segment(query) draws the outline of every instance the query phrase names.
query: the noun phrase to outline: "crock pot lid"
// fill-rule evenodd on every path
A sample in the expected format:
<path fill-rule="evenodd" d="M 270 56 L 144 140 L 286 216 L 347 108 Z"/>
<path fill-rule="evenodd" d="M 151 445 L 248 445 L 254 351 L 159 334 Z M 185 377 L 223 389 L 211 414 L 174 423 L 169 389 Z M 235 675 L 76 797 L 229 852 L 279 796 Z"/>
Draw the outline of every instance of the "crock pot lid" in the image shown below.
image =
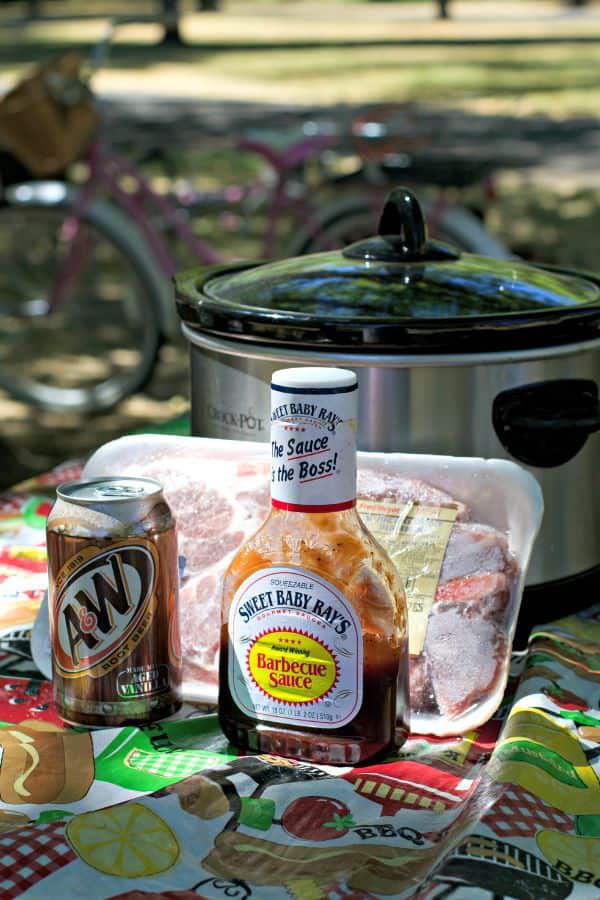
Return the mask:
<path fill-rule="evenodd" d="M 401 319 L 466 317 L 542 311 L 557 307 L 577 307 L 597 301 L 600 293 L 595 285 L 580 278 L 559 275 L 518 263 L 465 254 L 452 263 L 398 264 L 350 260 L 338 251 L 273 263 L 214 278 L 204 285 L 204 294 L 235 313 L 243 309 L 278 314 L 278 319 L 311 316 L 314 320 L 339 321 L 376 320 L 379 324 L 394 323 Z"/>
<path fill-rule="evenodd" d="M 530 339 L 560 343 L 584 338 L 578 313 L 589 336 L 597 335 L 600 289 L 594 282 L 572 274 L 564 274 L 512 260 L 500 260 L 461 252 L 444 244 L 429 240 L 419 204 L 407 189 L 396 189 L 387 199 L 379 225 L 379 235 L 342 249 L 258 265 L 233 265 L 206 274 L 185 273 L 177 280 L 179 312 L 183 319 L 200 330 L 263 341 L 325 343 L 338 347 L 365 343 L 385 346 L 408 344 L 414 349 L 443 349 L 459 328 L 464 351 L 474 343 L 496 347 L 528 345 Z M 553 335 L 542 333 L 547 327 L 553 328 Z M 577 333 L 568 330 L 577 324 Z"/>
<path fill-rule="evenodd" d="M 428 319 L 533 313 L 558 307 L 576 308 L 598 301 L 600 291 L 596 285 L 581 278 L 558 275 L 523 263 L 459 253 L 446 245 L 428 240 L 424 221 L 417 199 L 407 189 L 395 189 L 386 202 L 379 225 L 379 236 L 352 245 L 344 250 L 293 258 L 215 277 L 204 284 L 203 289 L 207 296 L 232 309 L 262 310 L 287 318 L 310 315 L 316 320 L 376 320 L 380 324 L 405 319 Z"/>

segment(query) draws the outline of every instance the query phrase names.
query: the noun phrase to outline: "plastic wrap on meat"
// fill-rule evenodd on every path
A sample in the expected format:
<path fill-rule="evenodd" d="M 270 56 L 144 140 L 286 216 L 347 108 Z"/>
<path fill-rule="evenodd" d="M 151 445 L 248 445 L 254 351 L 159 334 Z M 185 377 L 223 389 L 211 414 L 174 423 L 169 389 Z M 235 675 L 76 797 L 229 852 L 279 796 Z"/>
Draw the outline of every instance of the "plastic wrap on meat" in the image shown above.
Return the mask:
<path fill-rule="evenodd" d="M 502 691 L 511 625 L 514 618 L 515 588 L 519 574 L 505 535 L 490 527 L 470 520 L 469 506 L 425 481 L 376 467 L 373 461 L 362 467 L 359 460 L 358 494 L 362 499 L 383 500 L 396 504 L 414 503 L 456 509 L 457 515 L 446 550 L 434 601 L 429 615 L 422 653 L 410 658 L 410 703 L 413 729 L 447 734 L 461 729 L 466 712 Z M 142 444 L 119 463 L 119 473 L 152 476 L 161 481 L 177 522 L 183 577 L 180 601 L 184 678 L 190 696 L 217 697 L 221 581 L 230 560 L 240 544 L 258 528 L 270 509 L 270 461 L 267 455 L 248 459 L 242 450 L 220 454 L 213 448 L 201 449 L 193 442 L 174 446 L 174 452 Z M 388 615 L 385 608 L 373 608 L 365 618 Z M 414 538 L 419 539 L 417 521 Z M 115 471 L 114 461 L 108 471 Z"/>
<path fill-rule="evenodd" d="M 433 692 L 441 715 L 449 719 L 455 719 L 466 712 L 476 703 L 489 696 L 503 671 L 507 648 L 506 632 L 489 619 L 479 616 L 472 606 L 461 603 L 449 603 L 436 606 L 429 619 L 426 639 L 427 659 L 430 669 Z"/>
<path fill-rule="evenodd" d="M 194 450 L 166 455 L 162 452 L 132 456 L 120 465 L 120 473 L 156 478 L 163 484 L 166 498 L 176 519 L 180 560 L 183 573 L 180 595 L 180 617 L 184 683 L 195 685 L 201 694 L 212 694 L 218 678 L 218 660 L 221 586 L 223 576 L 232 557 L 243 541 L 259 527 L 268 512 L 270 500 L 269 486 L 270 464 L 268 460 L 245 461 L 234 459 L 216 459 L 214 454 L 203 456 Z"/>
<path fill-rule="evenodd" d="M 435 597 L 428 621 L 424 647 L 421 655 L 411 657 L 410 707 L 412 715 L 429 717 L 437 713 L 447 719 L 458 719 L 472 708 L 474 704 L 491 695 L 502 679 L 508 646 L 507 634 L 510 617 L 512 592 L 517 576 L 517 566 L 509 551 L 506 537 L 494 529 L 477 523 L 456 523 L 449 540 Z"/>
<path fill-rule="evenodd" d="M 185 681 L 201 684 L 215 683 L 218 664 L 219 643 L 220 601 L 221 567 L 215 566 L 212 573 L 193 576 L 187 579 L 180 590 L 180 622 Z"/>
<path fill-rule="evenodd" d="M 472 522 L 457 522 L 454 526 L 447 546 L 439 581 L 442 583 L 467 576 L 478 575 L 493 572 L 503 572 L 513 577 L 516 573 L 515 561 L 510 554 L 506 537 L 492 527 Z"/>
<path fill-rule="evenodd" d="M 492 572 L 485 574 L 471 575 L 451 580 L 439 585 L 436 594 L 433 615 L 440 604 L 455 602 L 468 605 L 470 614 L 487 619 L 494 619 L 499 623 L 503 623 L 509 609 L 510 599 L 510 583 L 506 575 L 502 572 Z"/>
<path fill-rule="evenodd" d="M 410 656 L 409 681 L 410 708 L 429 715 L 436 715 L 440 712 L 434 688 L 429 659 L 427 654 L 423 653 L 417 656 Z"/>
<path fill-rule="evenodd" d="M 446 507 L 457 510 L 457 520 L 468 518 L 468 509 L 466 505 L 452 497 L 445 492 L 419 479 L 409 477 L 405 477 L 392 473 L 378 471 L 368 468 L 359 468 L 358 475 L 358 495 L 361 499 L 381 501 L 386 500 L 395 504 L 402 504 L 412 502 L 430 506 Z"/>

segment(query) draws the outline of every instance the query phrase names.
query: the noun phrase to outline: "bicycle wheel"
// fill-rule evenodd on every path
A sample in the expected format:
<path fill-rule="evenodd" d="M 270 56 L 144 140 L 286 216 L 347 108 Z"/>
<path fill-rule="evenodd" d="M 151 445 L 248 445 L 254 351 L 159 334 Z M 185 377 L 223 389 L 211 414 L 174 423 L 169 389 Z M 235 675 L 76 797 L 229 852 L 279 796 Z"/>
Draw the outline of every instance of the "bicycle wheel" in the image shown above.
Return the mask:
<path fill-rule="evenodd" d="M 317 220 L 297 235 L 289 248 L 289 255 L 299 255 L 342 248 L 353 242 L 376 234 L 379 213 L 366 198 L 357 198 L 326 207 Z M 429 233 L 432 238 L 451 244 L 464 251 L 504 259 L 511 258 L 512 254 L 492 235 L 485 228 L 479 219 L 465 208 L 450 206 L 435 210 L 425 201 L 422 206 L 425 217 L 430 220 Z"/>
<path fill-rule="evenodd" d="M 17 399 L 49 410 L 85 413 L 107 410 L 144 385 L 153 371 L 161 338 L 160 309 L 157 283 L 141 253 L 139 243 L 118 212 L 102 202 L 92 203 L 77 228 L 67 205 L 10 205 L 0 208 L 0 386 Z"/>

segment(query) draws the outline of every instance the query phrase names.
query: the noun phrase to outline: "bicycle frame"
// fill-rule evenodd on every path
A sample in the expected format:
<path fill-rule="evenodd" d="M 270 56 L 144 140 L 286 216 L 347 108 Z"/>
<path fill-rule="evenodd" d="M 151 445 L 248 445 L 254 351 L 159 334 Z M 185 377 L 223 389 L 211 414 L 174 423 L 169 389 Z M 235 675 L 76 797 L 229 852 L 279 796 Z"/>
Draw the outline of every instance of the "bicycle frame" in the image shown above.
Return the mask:
<path fill-rule="evenodd" d="M 148 212 L 153 210 L 174 229 L 181 240 L 196 257 L 207 264 L 217 264 L 225 260 L 205 242 L 197 237 L 183 218 L 180 209 L 168 198 L 156 193 L 147 180 L 132 163 L 100 144 L 94 144 L 89 157 L 89 177 L 78 195 L 73 208 L 73 218 L 82 219 L 86 209 L 99 192 L 103 192 L 132 219 L 147 243 L 156 262 L 166 278 L 170 278 L 177 272 L 177 266 L 164 240 L 151 223 Z M 122 186 L 124 178 L 131 186 L 131 190 Z"/>
<path fill-rule="evenodd" d="M 80 270 L 86 258 L 85 234 L 80 228 L 87 209 L 99 194 L 105 196 L 126 214 L 136 227 L 147 246 L 154 262 L 166 280 L 170 280 L 179 268 L 165 240 L 152 221 L 153 214 L 172 227 L 180 242 L 203 264 L 216 265 L 229 261 L 208 243 L 195 235 L 189 221 L 194 212 L 202 213 L 202 195 L 193 196 L 184 204 L 172 198 L 158 194 L 135 165 L 99 142 L 92 147 L 88 160 L 89 176 L 77 194 L 70 214 L 62 225 L 69 244 L 69 251 L 50 293 L 48 312 L 57 309 Z M 238 143 L 240 151 L 259 154 L 275 175 L 274 184 L 267 189 L 266 220 L 260 255 L 262 259 L 273 258 L 277 243 L 277 227 L 282 215 L 288 214 L 305 229 L 319 231 L 321 222 L 314 196 L 308 191 L 292 198 L 287 191 L 293 169 L 306 160 L 318 155 L 331 141 L 319 136 L 293 142 L 282 154 L 271 150 L 263 143 L 246 138 Z M 369 175 L 369 164 L 363 169 L 363 184 L 367 189 L 374 223 L 388 188 L 383 179 Z M 222 193 L 223 207 L 235 210 L 241 207 L 245 198 L 252 194 L 261 184 L 254 183 L 236 190 L 225 188 Z M 448 206 L 446 192 L 438 187 L 429 212 L 430 229 L 435 232 Z"/>
<path fill-rule="evenodd" d="M 268 259 L 272 257 L 276 248 L 278 222 L 282 214 L 288 212 L 305 227 L 318 227 L 319 219 L 308 191 L 297 198 L 290 198 L 286 191 L 292 173 L 305 162 L 316 157 L 335 142 L 331 134 L 318 134 L 308 137 L 303 137 L 291 143 L 283 152 L 277 151 L 264 142 L 246 136 L 237 142 L 238 150 L 258 155 L 267 163 L 276 178 L 275 184 L 268 202 L 267 215 L 267 223 L 263 237 L 262 250 L 262 259 Z"/>
<path fill-rule="evenodd" d="M 61 234 L 67 248 L 47 296 L 44 314 L 52 314 L 63 305 L 89 254 L 88 238 L 83 225 L 88 210 L 100 195 L 122 211 L 138 231 L 154 264 L 167 283 L 180 268 L 161 232 L 153 222 L 153 214 L 172 227 L 179 239 L 197 260 L 207 265 L 217 265 L 226 261 L 225 257 L 206 242 L 195 235 L 189 222 L 190 214 L 198 209 L 202 213 L 202 202 L 184 204 L 155 192 L 148 181 L 135 165 L 98 142 L 91 149 L 88 159 L 88 177 L 78 190 L 58 184 L 64 191 L 53 191 L 52 199 L 42 198 L 43 205 L 60 209 L 66 198 L 69 204 L 68 212 L 61 226 Z M 276 173 L 276 184 L 267 190 L 267 222 L 263 237 L 262 258 L 270 257 L 275 243 L 278 219 L 283 212 L 292 210 L 306 221 L 311 218 L 306 198 L 289 198 L 285 192 L 290 169 L 281 164 L 272 166 Z M 235 190 L 225 189 L 222 194 L 223 205 L 235 210 L 258 185 L 252 184 L 249 188 Z M 34 193 L 39 194 L 39 186 L 34 183 Z M 17 197 L 12 202 L 24 202 Z"/>
<path fill-rule="evenodd" d="M 154 216 L 169 225 L 194 258 L 207 265 L 217 265 L 226 261 L 225 257 L 204 240 L 195 235 L 190 224 L 191 215 L 196 212 L 202 213 L 202 195 L 193 196 L 183 205 L 175 199 L 157 193 L 135 164 L 124 158 L 104 144 L 95 143 L 89 155 L 89 175 L 77 195 L 70 214 L 63 224 L 64 233 L 69 241 L 69 251 L 49 297 L 49 312 L 59 307 L 62 299 L 77 276 L 86 257 L 85 233 L 79 230 L 87 209 L 99 194 L 105 196 L 126 214 L 141 235 L 156 265 L 167 281 L 178 271 L 178 265 L 160 231 L 153 223 Z M 266 225 L 263 233 L 260 257 L 265 260 L 274 257 L 277 244 L 277 228 L 282 215 L 288 214 L 304 228 L 320 230 L 319 208 L 311 191 L 307 190 L 292 198 L 287 190 L 291 176 L 302 163 L 316 156 L 332 143 L 331 136 L 318 135 L 293 142 L 284 152 L 277 152 L 261 141 L 245 138 L 237 143 L 240 151 L 258 154 L 276 176 L 273 185 L 263 189 L 266 194 Z M 367 162 L 363 171 L 364 183 L 367 187 L 374 221 L 388 188 L 383 179 L 369 175 L 370 167 Z M 260 183 L 253 183 L 234 192 L 228 187 L 222 193 L 223 206 L 234 210 L 242 208 L 243 201 L 260 187 Z M 429 213 L 430 228 L 435 231 L 447 207 L 446 191 L 438 188 Z"/>
<path fill-rule="evenodd" d="M 70 243 L 70 250 L 52 290 L 49 303 L 50 310 L 58 308 L 62 297 L 77 276 L 85 258 L 85 246 L 80 227 L 88 207 L 100 193 L 106 196 L 132 220 L 148 246 L 154 261 L 166 279 L 171 279 L 179 268 L 160 232 L 152 223 L 152 212 L 173 228 L 178 238 L 199 261 L 209 266 L 225 262 L 225 258 L 206 242 L 195 235 L 188 222 L 189 211 L 194 207 L 193 201 L 186 209 L 170 198 L 156 193 L 148 181 L 135 165 L 101 143 L 95 143 L 88 157 L 89 171 L 88 178 L 77 194 L 70 214 L 62 226 Z M 323 147 L 323 138 L 310 138 L 292 144 L 284 154 L 268 154 L 264 145 L 249 141 L 240 141 L 240 149 L 246 152 L 257 152 L 265 159 L 276 176 L 276 183 L 269 193 L 266 215 L 267 220 L 262 242 L 261 255 L 263 259 L 272 257 L 276 245 L 277 227 L 281 215 L 288 212 L 301 219 L 304 225 L 318 224 L 316 212 L 307 195 L 292 199 L 285 193 L 290 173 L 297 162 L 321 151 Z M 228 200 L 228 190 L 223 192 L 224 205 L 235 209 L 249 192 L 257 186 L 252 184 L 245 193 L 241 189 L 235 200 Z M 196 207 L 201 211 L 201 199 Z"/>

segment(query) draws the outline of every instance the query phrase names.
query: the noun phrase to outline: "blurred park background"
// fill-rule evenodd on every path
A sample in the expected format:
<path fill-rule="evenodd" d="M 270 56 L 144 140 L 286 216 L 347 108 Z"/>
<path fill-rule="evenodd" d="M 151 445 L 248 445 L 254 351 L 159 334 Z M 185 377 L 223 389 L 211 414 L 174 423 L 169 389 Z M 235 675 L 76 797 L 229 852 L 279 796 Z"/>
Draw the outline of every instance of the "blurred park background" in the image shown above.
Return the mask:
<path fill-rule="evenodd" d="M 0 2 L 0 94 L 9 90 L 31 67 L 72 49 L 87 49 L 100 39 L 111 16 L 136 20 L 117 28 L 110 54 L 92 79 L 105 134 L 147 174 L 157 192 L 193 189 L 208 191 L 261 176 L 264 161 L 235 147 L 239 137 L 261 126 L 280 140 L 306 127 L 335 136 L 327 159 L 342 172 L 360 164 L 361 147 L 352 137 L 352 123 L 387 116 L 403 125 L 385 150 L 422 159 L 420 189 L 427 193 L 427 166 L 444 167 L 444 154 L 485 175 L 444 188 L 451 199 L 485 216 L 486 227 L 514 253 L 528 260 L 597 271 L 600 215 L 600 3 L 553 0 L 386 0 L 193 0 L 178 2 L 40 0 Z M 112 410 L 94 417 L 35 411 L 7 396 L 0 396 L 0 445 L 5 485 L 66 459 L 81 456 L 112 437 L 185 414 L 189 401 L 187 349 L 182 341 L 165 345 L 150 385 Z M 208 216 L 204 226 L 225 256 L 259 258 L 261 248 L 251 221 L 214 224 Z M 0 166 L 6 183 L 15 175 Z M 182 268 L 194 262 L 182 253 Z M 66 176 L 77 182 L 77 169 Z"/>

